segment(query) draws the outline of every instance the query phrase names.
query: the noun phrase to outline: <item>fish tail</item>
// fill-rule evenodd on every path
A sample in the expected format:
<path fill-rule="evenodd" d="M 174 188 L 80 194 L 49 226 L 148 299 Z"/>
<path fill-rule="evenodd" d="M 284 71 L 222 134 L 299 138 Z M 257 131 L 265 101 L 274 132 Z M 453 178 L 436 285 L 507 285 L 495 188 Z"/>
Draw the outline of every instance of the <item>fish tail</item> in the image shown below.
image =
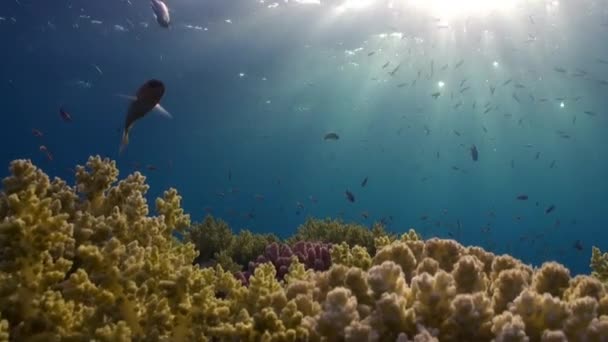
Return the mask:
<path fill-rule="evenodd" d="M 121 143 L 119 149 L 119 154 L 121 154 L 127 146 L 129 142 L 129 137 L 128 133 L 129 133 L 126 129 L 123 133 Z"/>

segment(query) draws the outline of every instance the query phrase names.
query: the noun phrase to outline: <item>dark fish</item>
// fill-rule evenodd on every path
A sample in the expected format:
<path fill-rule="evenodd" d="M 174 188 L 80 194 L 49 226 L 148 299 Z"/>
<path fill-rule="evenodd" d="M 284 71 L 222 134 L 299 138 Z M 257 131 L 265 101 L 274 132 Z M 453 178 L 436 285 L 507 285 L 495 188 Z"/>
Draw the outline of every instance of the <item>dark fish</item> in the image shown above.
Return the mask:
<path fill-rule="evenodd" d="M 43 137 L 44 134 L 39 130 L 37 129 L 32 129 L 32 134 L 36 137 Z"/>
<path fill-rule="evenodd" d="M 61 108 L 60 106 L 59 112 L 61 119 L 65 122 L 72 122 L 72 117 L 68 112 L 64 110 L 63 105 Z"/>
<path fill-rule="evenodd" d="M 339 140 L 339 135 L 337 133 L 331 132 L 329 133 L 328 133 L 324 136 L 324 140 Z"/>
<path fill-rule="evenodd" d="M 436 99 L 442 94 L 439 92 L 434 92 L 436 93 L 432 93 L 431 96 L 435 99 Z"/>
<path fill-rule="evenodd" d="M 487 128 L 483 125 L 482 124 L 482 128 L 485 134 L 486 133 L 488 132 Z"/>
<path fill-rule="evenodd" d="M 545 210 L 545 214 L 548 214 L 554 211 L 556 207 L 554 206 L 556 205 L 551 205 Z"/>
<path fill-rule="evenodd" d="M 488 87 L 490 88 L 491 95 L 494 95 L 496 88 L 493 86 Z"/>
<path fill-rule="evenodd" d="M 590 116 L 595 116 L 596 114 L 595 112 L 591 111 L 584 111 L 584 113 Z"/>
<path fill-rule="evenodd" d="M 390 73 L 389 71 L 390 76 L 394 76 L 400 68 L 400 65 L 402 64 L 398 64 L 397 67 L 395 67 Z"/>
<path fill-rule="evenodd" d="M 345 193 L 346 197 L 349 202 L 354 203 L 355 201 L 355 197 L 353 193 L 348 190 L 346 190 Z"/>
<path fill-rule="evenodd" d="M 382 67 L 382 69 L 384 69 L 389 66 L 390 62 L 391 61 L 387 61 Z"/>
<path fill-rule="evenodd" d="M 53 161 L 53 159 L 54 159 L 52 154 L 45 145 L 41 145 L 39 148 L 40 151 L 45 154 L 47 158 L 49 161 Z"/>
<path fill-rule="evenodd" d="M 512 82 L 512 79 L 510 79 L 506 80 L 505 82 L 503 82 L 502 86 L 505 86 Z"/>
<path fill-rule="evenodd" d="M 408 83 L 401 83 L 397 85 L 397 88 L 402 88 L 408 85 L 406 84 Z"/>
<path fill-rule="evenodd" d="M 453 133 L 457 136 L 461 136 L 461 133 L 456 130 L 453 130 Z"/>
<path fill-rule="evenodd" d="M 454 69 L 456 69 L 463 65 L 464 63 L 464 59 L 462 59 L 457 63 L 455 64 Z"/>
<path fill-rule="evenodd" d="M 473 161 L 478 161 L 478 151 L 475 145 L 472 145 L 472 147 L 470 149 L 471 156 Z"/>
<path fill-rule="evenodd" d="M 582 251 L 583 249 L 583 245 L 581 241 L 580 240 L 576 240 L 573 245 L 573 249 L 574 248 L 579 251 Z"/>
<path fill-rule="evenodd" d="M 535 160 L 538 160 L 540 157 L 540 152 L 537 152 L 535 156 Z"/>
<path fill-rule="evenodd" d="M 529 196 L 528 198 L 528 195 L 522 194 L 520 195 L 519 195 L 515 198 L 518 200 L 528 200 Z"/>
<path fill-rule="evenodd" d="M 125 149 L 129 142 L 129 133 L 136 121 L 142 118 L 153 109 L 157 110 L 164 116 L 171 118 L 171 116 L 165 109 L 161 107 L 159 103 L 165 92 L 165 87 L 162 81 L 151 79 L 142 85 L 138 90 L 135 97 L 124 96 L 132 101 L 129 105 L 125 121 L 121 144 L 119 151 L 120 153 Z"/>
<path fill-rule="evenodd" d="M 366 186 L 368 181 L 368 177 L 365 177 L 361 183 L 361 187 L 365 187 Z"/>
<path fill-rule="evenodd" d="M 510 165 L 512 169 L 515 167 L 514 160 L 511 160 Z"/>
<path fill-rule="evenodd" d="M 228 170 L 228 180 L 231 181 L 232 177 L 232 175 L 231 170 Z"/>
<path fill-rule="evenodd" d="M 165 3 L 163 1 L 159 0 L 151 0 L 151 7 L 154 13 L 156 19 L 159 25 L 164 28 L 168 28 L 170 24 L 170 17 L 169 10 Z"/>
<path fill-rule="evenodd" d="M 371 51 L 373 52 L 370 52 L 366 55 L 371 56 L 375 54 L 375 51 Z"/>
<path fill-rule="evenodd" d="M 554 67 L 553 70 L 559 73 L 566 73 L 566 69 L 565 69 L 561 67 Z"/>
<path fill-rule="evenodd" d="M 550 165 L 549 167 L 552 168 L 554 168 L 556 164 L 556 160 L 553 160 Z"/>

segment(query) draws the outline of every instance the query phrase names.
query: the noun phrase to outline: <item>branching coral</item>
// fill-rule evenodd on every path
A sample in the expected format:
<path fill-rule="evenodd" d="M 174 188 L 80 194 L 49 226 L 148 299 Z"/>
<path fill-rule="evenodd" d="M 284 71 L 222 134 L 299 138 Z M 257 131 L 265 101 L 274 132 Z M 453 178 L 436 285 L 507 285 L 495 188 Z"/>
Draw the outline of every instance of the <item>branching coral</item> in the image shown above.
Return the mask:
<path fill-rule="evenodd" d="M 366 248 L 370 255 L 374 255 L 376 250 L 375 243 L 375 238 L 388 235 L 382 224 L 376 224 L 370 229 L 364 226 L 353 224 L 346 224 L 340 221 L 328 219 L 322 220 L 308 219 L 305 223 L 298 228 L 296 234 L 287 241 L 292 244 L 298 241 L 321 241 L 327 243 L 338 244 L 342 242 L 346 242 L 351 247 L 358 245 Z"/>
<path fill-rule="evenodd" d="M 254 234 L 247 230 L 242 230 L 235 236 L 229 226 L 223 221 L 207 215 L 202 222 L 194 225 L 187 229 L 186 240 L 194 244 L 199 252 L 196 262 L 202 266 L 210 266 L 218 262 L 224 269 L 237 272 L 247 267 L 248 263 L 264 252 L 267 245 L 273 242 L 280 240 L 273 234 Z"/>
<path fill-rule="evenodd" d="M 207 217 L 203 223 L 190 227 L 189 216 L 182 211 L 178 191 L 169 188 L 156 202 L 156 216 L 150 214 L 145 194 L 148 189 L 144 176 L 136 172 L 119 181 L 115 162 L 92 156 L 85 166 L 77 167 L 75 184 L 71 186 L 59 179 L 52 180 L 27 160 L 13 162 L 0 194 L 0 341 L 278 341 L 410 341 L 505 341 L 604 341 L 608 335 L 608 297 L 604 283 L 604 256 L 596 249 L 592 261 L 596 275 L 570 277 L 568 269 L 552 261 L 534 269 L 508 255 L 496 256 L 478 247 L 465 247 L 452 240 L 431 239 L 425 241 L 413 231 L 398 237 L 384 235 L 382 228 L 369 229 L 333 221 L 307 221 L 289 245 L 279 244 L 275 237 L 243 231 L 235 236 L 224 222 Z M 257 263 L 246 287 L 232 273 L 264 251 L 265 259 Z M 186 233 L 186 242 L 174 238 L 175 232 Z M 331 251 L 326 243 L 336 243 Z"/>

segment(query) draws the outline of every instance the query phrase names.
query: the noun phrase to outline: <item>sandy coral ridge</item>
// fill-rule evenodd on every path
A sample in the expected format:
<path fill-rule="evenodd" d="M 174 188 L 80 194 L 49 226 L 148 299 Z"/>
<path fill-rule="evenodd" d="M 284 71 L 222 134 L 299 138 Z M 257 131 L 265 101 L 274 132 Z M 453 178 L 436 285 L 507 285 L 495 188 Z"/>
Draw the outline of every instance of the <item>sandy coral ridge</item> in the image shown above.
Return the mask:
<path fill-rule="evenodd" d="M 244 235 L 240 238 L 253 241 L 243 255 L 207 244 L 204 235 L 193 233 L 189 216 L 181 209 L 181 198 L 175 189 L 169 189 L 155 202 L 155 215 L 151 215 L 144 195 L 148 189 L 143 175 L 137 172 L 121 180 L 114 161 L 95 156 L 77 168 L 74 186 L 60 179 L 52 179 L 26 159 L 12 162 L 0 196 L 0 341 L 548 341 L 608 341 L 608 299 L 604 282 L 607 257 L 598 250 L 593 253 L 594 276 L 571 277 L 566 267 L 551 261 L 535 269 L 508 255 L 495 255 L 478 247 L 465 247 L 453 240 L 422 239 L 413 231 L 400 237 L 371 231 L 351 231 L 343 225 L 328 222 L 350 238 L 342 242 L 324 231 L 325 239 L 306 228 L 288 244 L 293 256 L 280 262 L 280 277 L 270 259 L 287 252 L 273 236 L 259 237 Z M 245 285 L 233 275 L 248 260 L 258 260 Z M 226 229 L 215 229 L 215 221 L 206 223 L 208 231 L 227 235 Z M 195 238 L 177 241 L 173 233 L 180 232 Z M 223 268 L 221 260 L 231 260 L 231 270 Z M 208 265 L 200 257 L 217 259 Z M 292 249 L 295 242 L 302 241 L 295 253 Z M 267 259 L 255 259 L 268 251 Z"/>

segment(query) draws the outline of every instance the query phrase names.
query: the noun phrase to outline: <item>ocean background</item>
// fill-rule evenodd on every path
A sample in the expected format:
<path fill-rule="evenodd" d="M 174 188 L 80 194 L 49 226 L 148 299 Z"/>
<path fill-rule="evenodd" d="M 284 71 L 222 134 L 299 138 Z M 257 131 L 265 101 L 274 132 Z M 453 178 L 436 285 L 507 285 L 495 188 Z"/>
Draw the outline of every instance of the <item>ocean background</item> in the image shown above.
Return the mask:
<path fill-rule="evenodd" d="M 6 167 L 12 159 L 29 158 L 51 175 L 73 182 L 73 167 L 97 154 L 117 160 L 122 177 L 138 169 L 148 177 L 150 203 L 170 186 L 179 189 L 185 210 L 198 222 L 208 213 L 227 221 L 234 228 L 290 236 L 307 217 L 331 217 L 367 225 L 383 220 L 391 232 L 404 232 L 413 227 L 425 237 L 455 238 L 465 245 L 479 245 L 496 253 L 509 253 L 534 266 L 553 259 L 569 267 L 573 273 L 588 273 L 592 245 L 608 250 L 606 215 L 608 208 L 608 0 L 494 1 L 511 9 L 493 8 L 465 0 L 458 11 L 439 1 L 331 1 L 167 0 L 172 16 L 172 28 L 163 30 L 155 21 L 148 1 L 3 0 L 0 6 L 0 93 L 1 105 L 0 164 Z M 128 103 L 115 94 L 132 94 L 151 77 L 164 81 L 167 90 L 161 104 L 175 116 L 171 121 L 153 113 L 136 123 L 126 153 L 117 154 Z M 58 114 L 61 106 L 73 116 L 73 122 L 63 122 Z M 52 162 L 38 148 L 44 144 L 53 155 Z M 480 160 L 473 161 L 469 150 L 475 144 Z M 338 133 L 340 140 L 323 140 L 328 132 Z M 346 189 L 355 195 L 355 203 L 346 200 Z M 32 129 L 39 129 L 45 136 L 34 137 Z M 530 196 L 526 202 L 515 198 L 524 194 Z"/>

